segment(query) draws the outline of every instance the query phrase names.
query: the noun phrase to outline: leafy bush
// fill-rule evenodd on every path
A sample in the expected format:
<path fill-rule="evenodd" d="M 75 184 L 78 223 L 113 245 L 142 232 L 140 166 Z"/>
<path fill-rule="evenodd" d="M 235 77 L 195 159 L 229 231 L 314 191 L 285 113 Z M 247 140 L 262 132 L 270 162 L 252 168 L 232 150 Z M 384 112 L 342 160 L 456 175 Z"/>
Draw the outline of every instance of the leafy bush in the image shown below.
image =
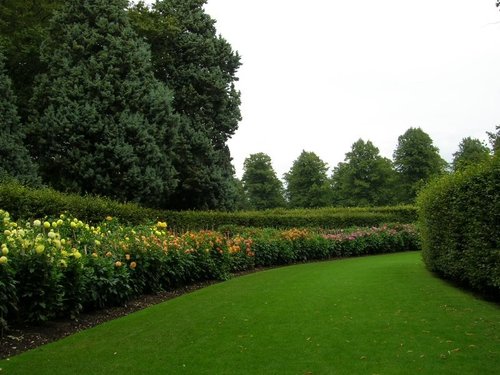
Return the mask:
<path fill-rule="evenodd" d="M 422 235 L 423 257 L 428 268 L 446 278 L 490 295 L 496 299 L 500 299 L 500 232 L 499 228 L 500 216 L 500 157 L 496 157 L 486 163 L 442 178 L 431 183 L 418 197 L 418 206 L 420 214 L 419 223 Z"/>

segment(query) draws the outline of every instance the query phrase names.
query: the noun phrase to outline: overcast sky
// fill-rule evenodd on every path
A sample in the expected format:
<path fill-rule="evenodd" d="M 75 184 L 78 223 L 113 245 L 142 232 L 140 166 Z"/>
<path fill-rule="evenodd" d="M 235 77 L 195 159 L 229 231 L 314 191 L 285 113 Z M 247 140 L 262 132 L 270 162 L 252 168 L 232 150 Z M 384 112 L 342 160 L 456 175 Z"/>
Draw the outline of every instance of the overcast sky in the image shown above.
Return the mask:
<path fill-rule="evenodd" d="M 262 152 L 269 154 L 279 178 L 288 171 L 302 150 L 313 151 L 332 168 L 342 161 L 354 142 L 360 138 L 372 141 L 380 150 L 382 155 L 391 158 L 399 136 L 410 127 L 420 127 L 429 134 L 445 159 L 450 161 L 462 138 L 470 136 L 486 141 L 486 131 L 492 131 L 500 121 L 500 12 L 495 6 L 495 0 L 266 0 L 208 0 L 205 10 L 217 21 L 216 29 L 241 56 L 242 66 L 238 73 L 242 102 L 241 108 L 243 119 L 229 144 L 237 173 L 241 178 L 244 159 L 253 153 Z"/>

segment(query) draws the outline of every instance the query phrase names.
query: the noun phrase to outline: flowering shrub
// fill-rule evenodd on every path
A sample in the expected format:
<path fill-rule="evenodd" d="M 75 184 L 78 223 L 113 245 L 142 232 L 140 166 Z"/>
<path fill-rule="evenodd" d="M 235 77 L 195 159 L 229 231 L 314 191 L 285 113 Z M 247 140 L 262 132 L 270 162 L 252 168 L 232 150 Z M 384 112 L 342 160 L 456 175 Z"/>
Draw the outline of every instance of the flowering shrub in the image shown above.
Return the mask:
<path fill-rule="evenodd" d="M 13 222 L 7 212 L 0 210 L 0 328 L 5 328 L 8 321 L 41 322 L 57 317 L 77 317 L 80 312 L 123 304 L 134 296 L 165 290 L 203 280 L 225 280 L 234 272 L 249 270 L 257 266 L 270 266 L 317 259 L 413 249 L 418 249 L 418 237 L 413 228 L 407 225 L 322 233 L 308 229 L 292 229 L 284 231 L 273 229 L 244 229 L 238 233 L 224 234 L 213 231 L 201 231 L 176 234 L 168 230 L 166 222 L 158 222 L 152 225 L 124 226 L 110 216 L 95 227 L 64 214 L 55 219 L 34 220 L 27 222 Z"/>

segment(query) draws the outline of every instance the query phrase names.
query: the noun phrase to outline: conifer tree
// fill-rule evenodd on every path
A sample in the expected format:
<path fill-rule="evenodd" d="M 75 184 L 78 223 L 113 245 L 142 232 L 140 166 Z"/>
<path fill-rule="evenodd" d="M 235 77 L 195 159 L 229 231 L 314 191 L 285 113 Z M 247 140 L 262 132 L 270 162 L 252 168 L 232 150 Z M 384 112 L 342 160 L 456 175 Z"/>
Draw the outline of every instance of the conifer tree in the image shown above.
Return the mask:
<path fill-rule="evenodd" d="M 165 85 L 154 79 L 149 46 L 136 35 L 130 24 L 126 11 L 128 0 L 83 0 L 67 2 L 51 20 L 48 37 L 41 48 L 41 59 L 48 67 L 47 73 L 40 76 L 35 87 L 32 101 L 31 150 L 38 162 L 44 181 L 59 190 L 108 196 L 124 201 L 133 201 L 152 206 L 166 206 L 170 195 L 176 186 L 175 171 L 172 165 L 172 149 L 175 137 L 177 121 L 171 110 L 171 95 Z"/>
<path fill-rule="evenodd" d="M 215 22 L 205 11 L 203 7 L 207 0 L 157 0 L 151 9 L 140 3 L 128 11 L 136 31 L 151 44 L 154 69 L 157 78 L 167 83 L 175 92 L 173 103 L 174 110 L 181 116 L 182 122 L 179 132 L 180 140 L 175 150 L 175 167 L 179 174 L 179 183 L 172 204 L 178 209 L 194 208 L 198 209 L 231 208 L 231 193 L 234 189 L 234 171 L 229 150 L 226 143 L 236 130 L 241 117 L 239 108 L 241 96 L 233 84 L 237 81 L 236 72 L 240 65 L 240 56 L 232 50 L 229 43 L 216 33 Z"/>
<path fill-rule="evenodd" d="M 34 186 L 38 185 L 40 182 L 36 172 L 36 167 L 33 163 L 27 150 L 24 145 L 24 136 L 15 105 L 16 99 L 13 93 L 11 81 L 5 71 L 3 50 L 0 48 L 0 148 L 0 180 L 14 178 L 22 183 Z"/>

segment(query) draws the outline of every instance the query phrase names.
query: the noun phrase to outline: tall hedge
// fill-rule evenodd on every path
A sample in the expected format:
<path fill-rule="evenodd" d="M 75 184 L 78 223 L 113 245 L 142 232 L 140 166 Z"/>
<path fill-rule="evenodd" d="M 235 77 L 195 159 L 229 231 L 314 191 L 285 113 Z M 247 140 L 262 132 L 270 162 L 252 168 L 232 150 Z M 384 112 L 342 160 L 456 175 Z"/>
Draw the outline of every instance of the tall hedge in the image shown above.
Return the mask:
<path fill-rule="evenodd" d="M 422 237 L 423 257 L 428 268 L 445 278 L 467 286 L 477 291 L 487 294 L 495 299 L 500 299 L 500 158 L 498 155 L 485 163 L 442 178 L 435 181 L 422 191 L 417 200 L 417 207 L 419 211 L 419 224 Z"/>

